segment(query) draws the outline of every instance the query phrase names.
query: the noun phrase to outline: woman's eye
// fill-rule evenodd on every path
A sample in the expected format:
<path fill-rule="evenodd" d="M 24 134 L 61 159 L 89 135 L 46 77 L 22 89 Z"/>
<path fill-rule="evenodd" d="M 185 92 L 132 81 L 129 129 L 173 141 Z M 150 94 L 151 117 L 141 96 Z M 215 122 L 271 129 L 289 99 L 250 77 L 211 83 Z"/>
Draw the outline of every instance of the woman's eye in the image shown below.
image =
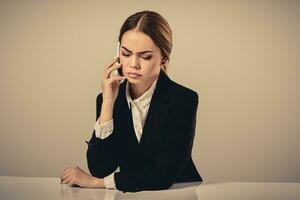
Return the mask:
<path fill-rule="evenodd" d="M 152 58 L 152 56 L 146 56 L 141 58 L 144 58 L 142 59 L 148 60 Z"/>
<path fill-rule="evenodd" d="M 130 56 L 131 55 L 122 53 L 122 55 L 126 57 Z"/>
<path fill-rule="evenodd" d="M 141 56 L 142 58 L 146 60 L 149 60 L 153 57 L 151 56 Z M 130 56 L 130 54 L 122 53 L 123 56 L 128 57 Z"/>

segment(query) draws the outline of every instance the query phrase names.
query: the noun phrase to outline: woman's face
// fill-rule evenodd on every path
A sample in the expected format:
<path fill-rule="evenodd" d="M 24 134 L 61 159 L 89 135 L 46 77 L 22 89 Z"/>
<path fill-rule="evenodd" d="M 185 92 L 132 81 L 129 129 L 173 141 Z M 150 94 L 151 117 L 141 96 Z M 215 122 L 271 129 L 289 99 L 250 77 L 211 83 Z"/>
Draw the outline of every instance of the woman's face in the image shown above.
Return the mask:
<path fill-rule="evenodd" d="M 120 61 L 122 65 L 122 70 L 123 74 L 131 84 L 146 84 L 148 83 L 151 84 L 158 76 L 160 71 L 162 58 L 160 50 L 154 43 L 150 37 L 144 33 L 136 30 L 129 30 L 123 34 L 120 47 Z M 133 75 L 137 73 L 139 75 Z"/>

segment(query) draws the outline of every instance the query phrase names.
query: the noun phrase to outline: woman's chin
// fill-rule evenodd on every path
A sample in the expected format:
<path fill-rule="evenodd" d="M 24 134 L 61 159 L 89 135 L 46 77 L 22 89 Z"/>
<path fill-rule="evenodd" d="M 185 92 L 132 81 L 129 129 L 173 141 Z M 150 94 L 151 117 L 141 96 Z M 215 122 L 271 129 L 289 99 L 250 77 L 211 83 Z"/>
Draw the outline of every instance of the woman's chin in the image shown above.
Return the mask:
<path fill-rule="evenodd" d="M 136 84 L 140 83 L 140 81 L 132 80 L 127 79 L 130 84 Z"/>
<path fill-rule="evenodd" d="M 139 83 L 143 80 L 139 79 L 135 79 L 128 77 L 126 77 L 126 78 L 128 82 L 133 84 L 138 83 Z"/>

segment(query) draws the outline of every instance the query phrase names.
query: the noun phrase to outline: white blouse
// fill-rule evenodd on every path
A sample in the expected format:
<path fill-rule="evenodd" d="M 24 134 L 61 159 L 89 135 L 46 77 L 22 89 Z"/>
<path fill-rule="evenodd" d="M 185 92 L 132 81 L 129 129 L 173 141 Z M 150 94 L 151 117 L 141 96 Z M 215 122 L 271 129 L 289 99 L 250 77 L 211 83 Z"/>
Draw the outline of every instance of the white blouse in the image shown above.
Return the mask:
<path fill-rule="evenodd" d="M 129 90 L 129 83 L 127 80 L 126 87 L 126 97 L 128 105 L 132 112 L 133 124 L 137 140 L 138 140 L 139 143 L 142 135 L 144 125 L 148 112 L 151 100 L 157 83 L 158 78 L 158 76 L 154 82 L 153 82 L 151 86 L 143 95 L 136 99 L 132 100 Z M 113 123 L 113 119 L 110 120 L 99 124 L 99 117 L 94 126 L 96 138 L 104 139 L 108 137 L 113 131 L 114 126 Z M 115 185 L 114 176 L 114 172 L 108 176 L 104 178 L 104 182 L 107 189 L 112 189 L 116 188 Z M 115 172 L 119 171 L 119 166 L 116 171 Z"/>

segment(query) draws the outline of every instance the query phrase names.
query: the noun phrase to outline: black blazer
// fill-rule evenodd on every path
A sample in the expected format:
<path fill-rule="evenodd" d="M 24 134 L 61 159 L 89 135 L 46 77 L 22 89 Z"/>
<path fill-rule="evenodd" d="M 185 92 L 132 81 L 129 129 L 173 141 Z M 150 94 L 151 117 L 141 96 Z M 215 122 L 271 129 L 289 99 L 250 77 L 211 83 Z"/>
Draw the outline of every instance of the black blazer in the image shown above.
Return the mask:
<path fill-rule="evenodd" d="M 128 106 L 125 92 L 127 79 L 120 86 L 119 93 L 115 102 L 113 111 L 114 129 L 110 136 L 102 140 L 96 137 L 94 131 L 88 145 L 86 156 L 88 165 L 91 175 L 102 178 L 114 172 L 119 165 L 121 171 L 115 173 L 115 180 L 116 188 L 124 192 L 128 191 L 133 192 L 144 190 L 152 190 L 167 189 L 177 182 L 203 181 L 197 170 L 192 159 L 191 154 L 195 132 L 198 101 L 198 94 L 194 91 L 187 88 L 171 80 L 163 70 L 160 70 L 159 76 L 156 87 L 151 100 L 141 139 L 139 144 L 134 131 L 133 122 L 131 112 Z M 96 121 L 101 113 L 102 96 L 102 92 L 97 96 L 96 107 Z"/>

